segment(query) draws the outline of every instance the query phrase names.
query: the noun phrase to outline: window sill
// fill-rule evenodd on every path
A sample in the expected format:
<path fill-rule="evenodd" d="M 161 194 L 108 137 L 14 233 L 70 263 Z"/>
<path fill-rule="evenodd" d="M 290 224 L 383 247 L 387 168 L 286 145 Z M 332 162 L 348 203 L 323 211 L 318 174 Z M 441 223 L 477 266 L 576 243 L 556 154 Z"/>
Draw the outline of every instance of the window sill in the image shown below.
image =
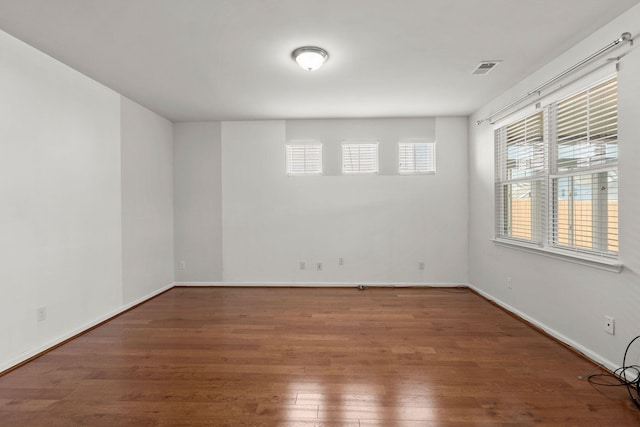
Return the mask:
<path fill-rule="evenodd" d="M 623 268 L 623 264 L 616 260 L 597 257 L 552 248 L 542 247 L 535 245 L 521 242 L 499 239 L 490 239 L 497 245 L 535 254 L 562 260 L 599 269 L 620 274 Z"/>
<path fill-rule="evenodd" d="M 437 173 L 434 171 L 416 171 L 418 172 L 410 171 L 399 171 L 398 174 L 402 176 L 406 176 L 425 175 L 434 175 Z"/>

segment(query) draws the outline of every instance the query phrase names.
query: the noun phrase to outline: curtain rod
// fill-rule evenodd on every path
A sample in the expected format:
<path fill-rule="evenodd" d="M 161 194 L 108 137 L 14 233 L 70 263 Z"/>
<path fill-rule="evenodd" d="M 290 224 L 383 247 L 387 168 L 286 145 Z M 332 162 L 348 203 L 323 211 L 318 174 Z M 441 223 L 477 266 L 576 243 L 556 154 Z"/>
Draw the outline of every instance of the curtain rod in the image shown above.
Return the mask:
<path fill-rule="evenodd" d="M 476 125 L 480 125 L 484 122 L 489 121 L 498 115 L 506 111 L 533 95 L 541 91 L 548 86 L 576 70 L 605 52 L 623 43 L 628 42 L 633 43 L 632 35 L 628 32 L 623 32 L 620 37 L 601 49 L 562 72 L 509 104 L 494 112 L 485 118 L 481 120 L 476 121 Z"/>

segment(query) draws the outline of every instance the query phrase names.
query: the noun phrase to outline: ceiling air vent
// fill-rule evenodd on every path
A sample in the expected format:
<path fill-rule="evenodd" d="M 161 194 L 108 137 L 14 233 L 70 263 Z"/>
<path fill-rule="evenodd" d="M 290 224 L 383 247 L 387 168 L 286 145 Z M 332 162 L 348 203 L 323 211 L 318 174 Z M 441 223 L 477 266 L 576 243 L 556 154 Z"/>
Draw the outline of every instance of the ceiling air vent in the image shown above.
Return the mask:
<path fill-rule="evenodd" d="M 474 75 L 483 75 L 487 74 L 492 70 L 498 65 L 500 61 L 482 61 L 475 69 L 472 73 Z"/>

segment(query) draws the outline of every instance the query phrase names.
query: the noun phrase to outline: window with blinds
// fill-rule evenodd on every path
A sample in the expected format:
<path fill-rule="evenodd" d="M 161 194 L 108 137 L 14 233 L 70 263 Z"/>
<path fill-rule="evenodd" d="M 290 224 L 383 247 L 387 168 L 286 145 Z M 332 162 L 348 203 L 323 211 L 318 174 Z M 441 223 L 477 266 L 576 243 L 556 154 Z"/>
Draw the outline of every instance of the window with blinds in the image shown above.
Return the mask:
<path fill-rule="evenodd" d="M 411 140 L 405 141 L 401 140 L 398 144 L 399 148 L 399 174 L 422 174 L 435 173 L 435 143 L 431 143 L 422 141 Z"/>
<path fill-rule="evenodd" d="M 344 142 L 342 145 L 342 168 L 343 174 L 373 174 L 378 173 L 379 169 L 378 162 L 378 142 Z"/>
<path fill-rule="evenodd" d="M 617 79 L 614 77 L 545 107 L 541 111 L 497 129 L 495 133 L 495 164 L 496 238 L 533 243 L 539 246 L 593 256 L 615 258 L 618 252 L 617 89 Z"/>
<path fill-rule="evenodd" d="M 553 227 L 551 243 L 557 247 L 606 256 L 618 254 L 618 194 L 617 161 L 618 156 L 617 79 L 613 78 L 565 99 L 552 106 L 555 111 L 556 142 L 553 153 L 556 166 L 551 176 L 551 186 L 553 193 L 552 217 Z"/>
<path fill-rule="evenodd" d="M 497 237 L 515 239 L 538 243 L 542 242 L 541 223 L 541 212 L 544 205 L 543 194 L 546 165 L 543 113 L 539 112 L 495 131 L 496 148 L 496 221 Z"/>
<path fill-rule="evenodd" d="M 308 142 L 306 143 L 286 144 L 286 170 L 287 174 L 292 176 L 309 175 L 322 175 L 322 144 L 318 142 Z"/>

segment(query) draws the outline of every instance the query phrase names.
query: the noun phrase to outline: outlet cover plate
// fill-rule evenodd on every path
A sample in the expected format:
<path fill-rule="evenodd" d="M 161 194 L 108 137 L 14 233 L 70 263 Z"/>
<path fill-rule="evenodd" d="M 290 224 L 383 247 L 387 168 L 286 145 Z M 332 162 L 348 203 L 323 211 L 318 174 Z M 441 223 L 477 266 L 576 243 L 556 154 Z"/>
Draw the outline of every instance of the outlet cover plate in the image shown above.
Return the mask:
<path fill-rule="evenodd" d="M 610 334 L 613 335 L 615 334 L 615 320 L 613 317 L 609 316 L 605 316 L 604 319 L 604 331 Z"/>
<path fill-rule="evenodd" d="M 37 318 L 38 322 L 42 322 L 46 320 L 47 316 L 46 307 L 39 307 L 37 310 Z"/>

